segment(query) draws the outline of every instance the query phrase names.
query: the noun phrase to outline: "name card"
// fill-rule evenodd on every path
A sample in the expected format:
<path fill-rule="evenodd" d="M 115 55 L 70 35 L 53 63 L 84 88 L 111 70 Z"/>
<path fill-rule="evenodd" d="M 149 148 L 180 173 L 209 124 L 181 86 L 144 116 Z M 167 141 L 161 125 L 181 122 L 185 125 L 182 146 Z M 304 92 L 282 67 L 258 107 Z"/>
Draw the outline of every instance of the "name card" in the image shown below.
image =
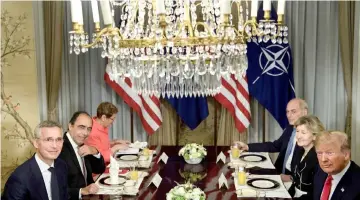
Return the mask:
<path fill-rule="evenodd" d="M 226 156 L 222 153 L 224 152 L 220 152 L 220 153 L 217 157 L 216 164 L 220 159 L 225 165 L 226 161 Z"/>
<path fill-rule="evenodd" d="M 152 184 L 153 184 L 158 188 L 162 180 L 161 176 L 158 174 L 158 171 L 152 178 L 150 183 L 149 183 L 148 187 Z"/>
<path fill-rule="evenodd" d="M 168 157 L 164 151 L 161 156 L 159 158 L 157 162 L 158 164 L 161 159 L 165 165 L 166 164 L 168 160 Z"/>
<path fill-rule="evenodd" d="M 220 175 L 219 181 L 218 179 L 219 183 L 219 190 L 224 184 L 225 186 L 228 190 L 228 185 L 227 180 L 223 173 Z"/>

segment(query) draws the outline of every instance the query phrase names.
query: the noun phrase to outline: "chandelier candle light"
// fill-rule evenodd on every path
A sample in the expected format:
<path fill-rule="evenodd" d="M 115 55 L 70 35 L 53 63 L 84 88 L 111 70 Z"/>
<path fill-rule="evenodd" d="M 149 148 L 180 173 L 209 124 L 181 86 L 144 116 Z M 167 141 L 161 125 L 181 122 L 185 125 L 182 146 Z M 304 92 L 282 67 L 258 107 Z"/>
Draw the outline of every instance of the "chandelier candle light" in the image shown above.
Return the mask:
<path fill-rule="evenodd" d="M 112 80 L 118 82 L 125 78 L 130 78 L 133 88 L 140 94 L 148 95 L 185 97 L 190 96 L 211 96 L 219 93 L 221 85 L 221 78 L 229 79 L 232 74 L 238 79 L 244 75 L 248 65 L 246 56 L 247 42 L 255 41 L 260 42 L 287 43 L 287 27 L 283 25 L 284 17 L 285 0 L 278 0 L 278 21 L 270 20 L 271 0 L 264 0 L 264 19 L 257 23 L 256 19 L 258 6 L 258 0 L 252 0 L 251 7 L 251 19 L 248 21 L 248 1 L 234 0 L 126 0 L 121 1 L 105 0 L 91 0 L 91 4 L 95 29 L 90 44 L 88 35 L 83 29 L 82 0 L 71 0 L 71 6 L 73 29 L 70 33 L 70 53 L 75 52 L 76 55 L 87 52 L 89 48 L 102 48 L 101 56 L 108 59 L 107 72 Z M 115 10 L 120 12 L 120 27 L 115 27 L 114 16 Z M 100 28 L 100 23 L 98 3 L 100 3 L 104 28 Z"/>

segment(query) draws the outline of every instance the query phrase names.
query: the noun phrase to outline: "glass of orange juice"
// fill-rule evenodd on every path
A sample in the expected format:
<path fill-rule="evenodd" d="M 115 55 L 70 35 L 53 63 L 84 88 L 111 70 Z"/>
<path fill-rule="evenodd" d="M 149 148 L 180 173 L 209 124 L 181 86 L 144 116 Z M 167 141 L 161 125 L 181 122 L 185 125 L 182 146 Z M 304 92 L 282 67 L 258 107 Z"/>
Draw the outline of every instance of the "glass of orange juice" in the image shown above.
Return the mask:
<path fill-rule="evenodd" d="M 129 174 L 130 180 L 137 180 L 139 175 L 139 172 L 135 169 L 134 169 L 130 171 Z"/>
<path fill-rule="evenodd" d="M 141 151 L 143 151 L 143 155 L 145 156 L 149 156 L 150 154 L 150 150 L 147 148 L 145 148 Z"/>
<path fill-rule="evenodd" d="M 231 148 L 231 152 L 232 158 L 236 158 L 235 159 L 239 158 L 240 154 L 240 151 L 238 147 L 236 146 L 232 146 Z"/>

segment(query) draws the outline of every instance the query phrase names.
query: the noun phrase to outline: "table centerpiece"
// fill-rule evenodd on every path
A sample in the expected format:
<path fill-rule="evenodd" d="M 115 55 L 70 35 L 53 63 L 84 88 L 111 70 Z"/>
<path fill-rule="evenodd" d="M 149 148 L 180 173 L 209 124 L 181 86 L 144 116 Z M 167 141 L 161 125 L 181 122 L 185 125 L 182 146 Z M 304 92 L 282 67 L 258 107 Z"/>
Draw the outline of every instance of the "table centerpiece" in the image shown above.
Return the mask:
<path fill-rule="evenodd" d="M 199 164 L 202 160 L 207 154 L 207 152 L 205 148 L 201 145 L 194 143 L 189 143 L 191 144 L 186 144 L 185 146 L 181 148 L 179 152 L 179 156 L 183 156 L 184 160 L 189 164 Z"/>
<path fill-rule="evenodd" d="M 199 188 L 190 183 L 186 183 L 184 184 L 180 184 L 171 189 L 166 195 L 166 200 L 175 200 L 179 199 L 190 200 L 205 200 L 206 198 L 206 196 L 204 192 Z"/>

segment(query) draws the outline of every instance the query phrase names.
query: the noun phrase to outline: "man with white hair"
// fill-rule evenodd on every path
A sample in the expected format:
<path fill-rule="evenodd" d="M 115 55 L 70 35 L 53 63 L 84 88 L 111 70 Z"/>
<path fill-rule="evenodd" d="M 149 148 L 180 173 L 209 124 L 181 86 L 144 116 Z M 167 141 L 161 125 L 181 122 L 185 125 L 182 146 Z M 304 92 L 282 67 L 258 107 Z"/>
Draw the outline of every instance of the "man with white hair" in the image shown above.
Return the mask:
<path fill-rule="evenodd" d="M 345 133 L 337 131 L 325 131 L 317 136 L 315 142 L 315 148 L 320 167 L 314 177 L 314 194 L 313 199 L 328 200 L 337 200 L 341 199 L 348 200 L 360 200 L 360 186 L 359 182 L 360 178 L 360 167 L 350 160 L 350 147 L 348 137 Z"/>
<path fill-rule="evenodd" d="M 252 152 L 279 152 L 279 155 L 275 163 L 275 166 L 278 172 L 278 173 L 290 175 L 291 169 L 291 162 L 296 142 L 295 134 L 296 136 L 296 129 L 292 126 L 299 118 L 308 114 L 308 105 L 304 100 L 299 98 L 295 98 L 288 102 L 287 106 L 286 111 L 287 118 L 289 122 L 289 126 L 286 127 L 280 138 L 272 142 L 257 143 L 247 144 L 238 141 L 236 142 L 241 150 Z M 290 181 L 290 176 L 285 176 L 284 181 Z"/>

